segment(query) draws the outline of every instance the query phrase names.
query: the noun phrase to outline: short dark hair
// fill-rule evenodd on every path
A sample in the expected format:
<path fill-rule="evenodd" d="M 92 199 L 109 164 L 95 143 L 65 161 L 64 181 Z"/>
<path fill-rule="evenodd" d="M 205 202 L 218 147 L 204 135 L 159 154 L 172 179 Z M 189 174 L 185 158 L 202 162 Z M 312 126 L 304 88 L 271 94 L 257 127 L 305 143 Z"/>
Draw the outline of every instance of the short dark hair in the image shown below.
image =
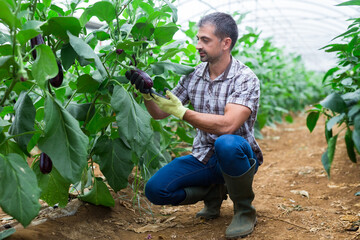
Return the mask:
<path fill-rule="evenodd" d="M 199 28 L 206 24 L 211 24 L 215 26 L 215 30 L 214 34 L 221 39 L 223 39 L 226 37 L 230 37 L 232 41 L 230 48 L 230 50 L 233 48 L 238 38 L 238 28 L 236 23 L 232 16 L 228 14 L 220 12 L 216 12 L 207 15 L 201 18 L 198 24 Z"/>

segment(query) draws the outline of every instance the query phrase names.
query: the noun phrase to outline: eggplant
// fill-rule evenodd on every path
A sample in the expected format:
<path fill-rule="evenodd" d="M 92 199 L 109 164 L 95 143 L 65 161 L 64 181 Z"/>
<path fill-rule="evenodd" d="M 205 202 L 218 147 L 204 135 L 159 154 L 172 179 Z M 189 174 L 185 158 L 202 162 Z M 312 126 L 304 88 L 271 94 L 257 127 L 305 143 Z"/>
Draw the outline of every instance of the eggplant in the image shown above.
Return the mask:
<path fill-rule="evenodd" d="M 35 48 L 35 46 L 42 44 L 44 44 L 44 40 L 41 34 L 40 34 L 35 37 L 31 39 L 30 40 L 31 45 L 31 49 Z M 33 50 L 32 53 L 33 58 L 36 59 L 37 53 L 36 55 L 36 50 Z"/>
<path fill-rule="evenodd" d="M 62 66 L 60 61 L 58 59 L 57 64 L 58 68 L 59 72 L 58 72 L 57 76 L 53 77 L 55 78 L 50 79 L 50 84 L 54 87 L 56 88 L 61 86 L 61 85 L 63 81 L 63 71 Z"/>
<path fill-rule="evenodd" d="M 116 53 L 119 55 L 123 53 L 125 51 L 122 49 L 116 49 Z"/>
<path fill-rule="evenodd" d="M 40 165 L 39 163 L 40 170 L 43 174 L 47 174 L 51 172 L 52 168 L 52 162 L 50 158 L 46 153 L 42 152 L 40 155 Z"/>

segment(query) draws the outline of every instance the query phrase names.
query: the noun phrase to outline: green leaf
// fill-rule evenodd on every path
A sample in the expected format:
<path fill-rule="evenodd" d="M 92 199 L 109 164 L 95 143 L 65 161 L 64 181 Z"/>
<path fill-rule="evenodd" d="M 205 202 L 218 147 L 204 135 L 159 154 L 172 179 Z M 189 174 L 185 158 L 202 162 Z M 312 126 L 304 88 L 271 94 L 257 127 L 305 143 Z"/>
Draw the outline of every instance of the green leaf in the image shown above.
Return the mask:
<path fill-rule="evenodd" d="M 59 70 L 57 64 L 55 56 L 50 47 L 44 44 L 36 45 L 37 57 L 35 61 L 32 66 L 32 74 L 40 87 L 44 89 L 46 88 L 46 81 L 56 76 L 57 75 Z"/>
<path fill-rule="evenodd" d="M 330 171 L 334 156 L 336 147 L 336 143 L 338 135 L 333 136 L 335 137 L 330 138 L 328 142 L 328 146 L 327 150 L 323 153 L 321 161 L 322 161 L 323 166 L 327 173 L 328 177 L 330 177 Z"/>
<path fill-rule="evenodd" d="M 92 48 L 83 40 L 73 35 L 69 32 L 68 32 L 70 43 L 72 47 L 79 56 L 82 57 L 87 60 L 94 60 L 96 66 L 99 71 L 104 78 L 107 74 L 106 73 L 106 71 L 100 59 L 96 54 Z"/>
<path fill-rule="evenodd" d="M 62 40 L 66 42 L 69 38 L 67 31 L 68 32 L 75 36 L 78 36 L 81 31 L 81 26 L 79 20 L 74 17 L 69 16 L 65 17 L 54 17 L 49 19 L 45 24 L 40 27 L 43 31 L 44 35 L 53 35 Z"/>
<path fill-rule="evenodd" d="M 339 35 L 331 40 L 332 41 L 340 37 L 342 37 L 354 32 L 358 31 L 360 29 L 358 27 L 354 27 L 350 29 L 344 33 L 340 35 Z"/>
<path fill-rule="evenodd" d="M 0 239 L 4 239 L 10 236 L 14 233 L 15 233 L 16 229 L 14 228 L 9 228 L 11 229 L 7 229 L 5 230 L 0 232 Z"/>
<path fill-rule="evenodd" d="M 44 107 L 45 113 L 44 122 L 45 120 L 45 125 L 44 136 L 41 137 L 38 144 L 40 149 L 48 155 L 52 160 L 54 166 L 66 180 L 72 183 L 76 183 L 81 177 L 82 172 L 87 163 L 87 154 L 88 138 L 80 129 L 78 121 L 75 120 L 68 111 L 67 111 L 57 102 L 50 96 L 47 96 Z"/>
<path fill-rule="evenodd" d="M 60 207 L 64 207 L 68 204 L 69 192 L 70 183 L 63 178 L 54 166 L 51 172 L 47 174 L 43 174 L 40 170 L 39 165 L 39 160 L 33 165 L 33 169 L 35 173 L 41 190 L 41 194 L 40 198 L 46 202 L 50 207 L 58 203 Z"/>
<path fill-rule="evenodd" d="M 95 16 L 101 21 L 105 21 L 109 23 L 116 18 L 116 14 L 115 9 L 112 3 L 107 1 L 100 1 L 89 7 L 84 11 L 80 18 L 81 25 L 84 26 L 89 21 L 91 17 Z"/>
<path fill-rule="evenodd" d="M 7 2 L 8 1 L 2 0 L 0 0 L 0 7 L 1 11 L 0 12 L 0 20 L 1 20 L 6 24 L 8 25 L 10 29 L 11 29 L 16 26 L 18 26 L 20 25 L 20 21 L 15 16 L 12 12 L 10 7 Z"/>
<path fill-rule="evenodd" d="M 115 206 L 115 202 L 108 188 L 101 178 L 95 178 L 94 181 L 94 185 L 92 189 L 87 193 L 79 196 L 79 199 L 97 205 L 101 205 L 109 207 L 113 207 Z"/>
<path fill-rule="evenodd" d="M 169 62 L 171 61 L 167 61 L 163 62 L 158 62 L 151 64 L 151 67 L 155 75 L 160 75 L 164 73 L 165 72 L 172 71 L 180 75 L 187 75 L 194 71 L 194 68 L 189 66 L 183 65 L 177 63 Z"/>
<path fill-rule="evenodd" d="M 360 114 L 357 114 L 355 118 L 354 116 L 354 130 L 352 136 L 353 141 L 356 148 L 359 154 L 360 152 Z"/>
<path fill-rule="evenodd" d="M 98 89 L 100 85 L 100 82 L 93 78 L 88 74 L 84 74 L 79 77 L 78 78 L 76 82 L 77 86 L 77 92 L 80 93 L 95 93 Z"/>
<path fill-rule="evenodd" d="M 307 117 L 306 122 L 308 128 L 310 132 L 312 132 L 316 125 L 320 115 L 320 112 L 310 112 Z"/>
<path fill-rule="evenodd" d="M 335 6 L 352 6 L 352 5 L 356 6 L 360 5 L 360 0 L 352 0 L 350 1 L 344 2 L 337 5 Z"/>
<path fill-rule="evenodd" d="M 125 91 L 123 87 L 117 85 L 115 86 L 111 100 L 111 105 L 116 114 L 116 121 L 120 137 L 124 137 L 128 141 L 131 146 L 132 150 L 136 153 L 138 157 L 141 157 L 146 149 L 148 143 L 151 139 L 153 132 L 151 128 L 150 121 L 151 118 L 149 114 L 138 105 L 132 97 Z"/>
<path fill-rule="evenodd" d="M 23 133 L 35 130 L 34 126 L 35 122 L 36 109 L 35 108 L 30 97 L 28 96 L 26 92 L 21 92 L 20 96 L 14 106 L 15 114 L 15 118 L 8 132 L 13 135 L 17 135 Z M 24 153 L 28 153 L 27 150 L 27 146 L 29 142 L 33 135 L 34 134 L 28 134 L 21 136 L 15 138 L 15 139 L 19 146 L 23 151 Z"/>
<path fill-rule="evenodd" d="M 176 131 L 176 135 L 180 137 L 181 140 L 187 143 L 192 144 L 194 139 L 194 138 L 188 135 L 186 130 L 184 129 L 186 128 L 181 127 L 177 127 Z"/>
<path fill-rule="evenodd" d="M 64 44 L 61 49 L 61 61 L 64 69 L 67 70 L 73 65 L 77 56 L 78 56 L 74 50 L 69 43 L 65 44 Z"/>
<path fill-rule="evenodd" d="M 134 167 L 134 163 L 132 161 L 132 152 L 123 142 L 120 138 L 115 139 L 113 140 L 109 138 L 105 137 L 101 137 L 96 143 L 94 150 L 94 154 L 100 158 L 96 162 L 100 165 L 100 169 L 106 178 L 107 181 L 114 191 L 116 192 L 127 187 L 128 183 L 128 177 Z"/>
<path fill-rule="evenodd" d="M 328 177 L 330 177 L 330 173 L 331 163 L 328 157 L 328 150 L 326 150 L 322 155 L 322 156 L 321 160 L 324 168 L 327 173 Z"/>
<path fill-rule="evenodd" d="M 352 137 L 352 132 L 350 128 L 348 128 L 346 133 L 345 136 L 345 141 L 348 155 L 351 161 L 355 163 L 357 162 L 356 158 L 356 154 L 354 150 L 354 143 Z"/>
<path fill-rule="evenodd" d="M 168 24 L 158 27 L 155 28 L 154 35 L 155 40 L 156 44 L 160 46 L 172 40 L 174 35 L 178 30 L 178 27 L 173 23 L 168 23 Z"/>
<path fill-rule="evenodd" d="M 329 119 L 326 124 L 327 129 L 330 131 L 334 125 L 340 122 L 344 119 L 345 115 L 343 112 L 342 114 L 335 116 Z"/>
<path fill-rule="evenodd" d="M 1 56 L 5 56 L 12 55 L 13 53 L 13 49 L 11 45 L 9 44 L 3 44 L 5 45 L 1 45 L 0 48 L 0 54 Z"/>
<path fill-rule="evenodd" d="M 17 154 L 10 153 L 9 155 L 4 155 L 0 154 L 0 206 L 2 210 L 16 219 L 25 227 L 37 216 L 41 206 L 38 201 L 40 194 L 35 174 L 30 168 L 25 160 Z"/>
<path fill-rule="evenodd" d="M 171 8 L 172 12 L 172 19 L 173 23 L 176 23 L 178 19 L 177 12 L 177 7 L 173 5 L 170 1 L 166 0 L 164 0 L 169 7 Z"/>
<path fill-rule="evenodd" d="M 86 130 L 88 130 L 91 134 L 95 134 L 102 129 L 107 127 L 110 123 L 115 122 L 115 116 L 110 116 L 112 117 L 107 116 L 103 116 L 97 111 L 90 121 L 86 126 Z"/>
<path fill-rule="evenodd" d="M 27 43 L 30 39 L 35 37 L 42 32 L 40 29 L 40 28 L 44 23 L 40 21 L 28 21 L 23 25 L 22 30 L 21 30 L 17 33 L 16 37 L 21 45 L 23 45 Z"/>
<path fill-rule="evenodd" d="M 50 6 L 51 2 L 51 0 L 43 0 L 43 4 L 46 5 L 44 6 L 48 8 Z"/>
<path fill-rule="evenodd" d="M 325 137 L 328 144 L 330 138 L 332 138 L 333 134 L 332 133 L 332 129 L 328 129 L 327 126 L 328 121 L 326 121 L 325 126 Z"/>
<path fill-rule="evenodd" d="M 142 45 L 142 44 L 147 42 L 145 41 L 138 41 L 134 42 L 129 40 L 126 40 L 117 44 L 116 49 L 132 50 L 134 48 L 132 47 L 137 47 Z"/>
<path fill-rule="evenodd" d="M 89 111 L 89 110 L 92 104 L 91 103 L 87 103 L 79 104 L 72 103 L 68 105 L 67 110 L 76 120 L 81 121 L 85 121 L 87 117 L 90 119 L 91 119 L 95 112 L 95 110 L 93 106 L 90 112 Z M 89 116 L 88 117 L 88 112 L 89 112 Z"/>
<path fill-rule="evenodd" d="M 333 136 L 333 137 L 329 139 L 328 146 L 328 150 L 327 148 L 328 154 L 328 158 L 331 163 L 332 163 L 335 153 L 337 139 L 338 135 L 337 135 Z"/>
<path fill-rule="evenodd" d="M 319 103 L 324 107 L 327 108 L 335 112 L 341 113 L 345 112 L 346 108 L 346 104 L 339 94 L 334 92 L 335 93 L 333 93 L 329 95 L 323 100 Z"/>

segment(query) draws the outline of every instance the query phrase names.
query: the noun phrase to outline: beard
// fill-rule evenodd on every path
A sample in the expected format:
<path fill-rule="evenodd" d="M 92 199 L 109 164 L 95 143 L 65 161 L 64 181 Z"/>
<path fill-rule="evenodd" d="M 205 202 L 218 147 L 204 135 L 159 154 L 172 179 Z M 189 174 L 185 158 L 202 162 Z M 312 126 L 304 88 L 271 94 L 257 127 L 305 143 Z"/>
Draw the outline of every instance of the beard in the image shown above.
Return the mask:
<path fill-rule="evenodd" d="M 214 56 L 208 55 L 208 53 L 207 52 L 203 50 L 199 50 L 200 58 L 201 61 L 203 62 L 207 62 L 212 63 L 217 61 L 220 57 L 221 56 Z"/>

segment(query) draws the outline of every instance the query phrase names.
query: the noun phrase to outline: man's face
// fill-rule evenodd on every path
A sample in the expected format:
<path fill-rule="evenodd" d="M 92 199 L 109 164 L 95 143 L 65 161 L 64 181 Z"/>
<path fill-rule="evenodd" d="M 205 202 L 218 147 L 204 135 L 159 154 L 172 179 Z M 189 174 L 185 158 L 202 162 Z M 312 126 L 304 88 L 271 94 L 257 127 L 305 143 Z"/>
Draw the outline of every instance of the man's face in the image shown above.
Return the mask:
<path fill-rule="evenodd" d="M 215 29 L 215 26 L 211 24 L 206 24 L 199 28 L 199 30 L 197 36 L 198 42 L 196 48 L 199 52 L 201 61 L 204 62 L 214 63 L 215 62 L 219 59 L 223 52 L 222 49 L 222 40 L 217 37 L 214 33 Z"/>

